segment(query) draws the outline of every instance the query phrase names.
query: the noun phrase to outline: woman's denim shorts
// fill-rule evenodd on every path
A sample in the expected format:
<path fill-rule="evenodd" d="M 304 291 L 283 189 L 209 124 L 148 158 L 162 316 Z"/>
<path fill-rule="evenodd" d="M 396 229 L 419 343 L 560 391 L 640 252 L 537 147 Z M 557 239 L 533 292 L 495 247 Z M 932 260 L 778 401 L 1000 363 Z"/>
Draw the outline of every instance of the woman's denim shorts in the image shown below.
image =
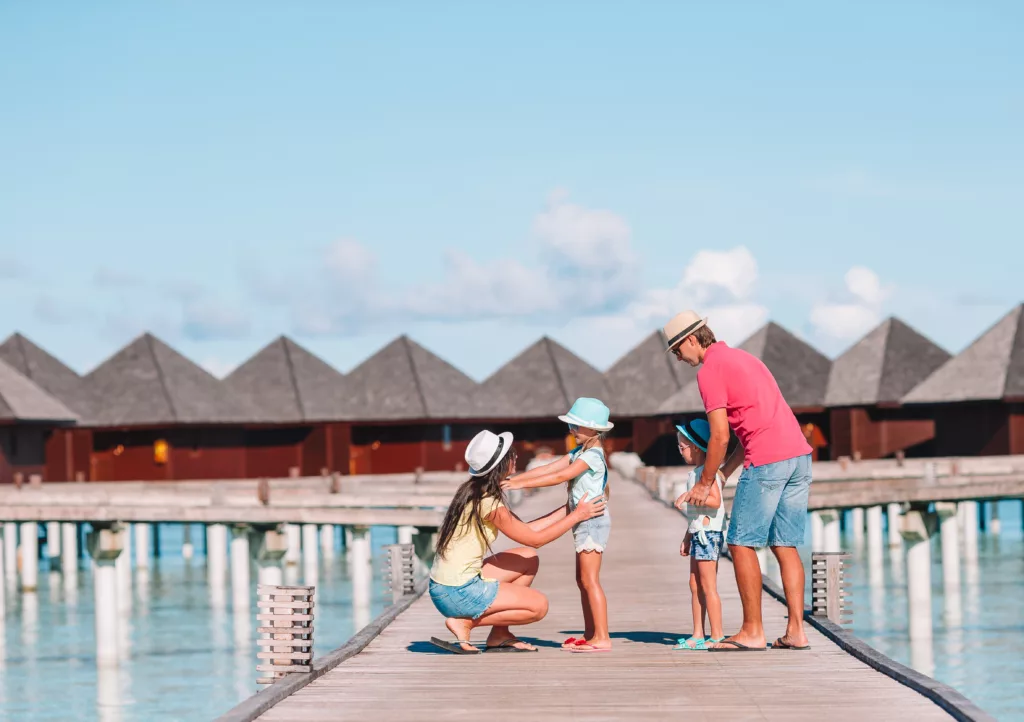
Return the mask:
<path fill-rule="evenodd" d="M 429 584 L 429 593 L 436 609 L 446 618 L 465 618 L 476 619 L 483 615 L 495 600 L 499 590 L 499 582 L 495 580 L 486 581 L 478 575 L 468 582 L 460 586 L 454 586 L 444 585 L 431 580 Z"/>

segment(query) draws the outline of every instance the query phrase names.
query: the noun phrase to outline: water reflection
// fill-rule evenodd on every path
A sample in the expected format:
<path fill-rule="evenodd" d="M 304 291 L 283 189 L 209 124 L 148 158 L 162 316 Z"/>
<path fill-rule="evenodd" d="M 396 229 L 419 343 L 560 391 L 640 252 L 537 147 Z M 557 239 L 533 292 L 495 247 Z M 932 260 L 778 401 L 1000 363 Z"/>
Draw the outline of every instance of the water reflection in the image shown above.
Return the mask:
<path fill-rule="evenodd" d="M 102 722 L 120 722 L 123 718 L 123 690 L 125 679 L 128 673 L 124 666 L 114 666 L 98 665 L 97 669 L 96 702 L 97 717 Z"/>

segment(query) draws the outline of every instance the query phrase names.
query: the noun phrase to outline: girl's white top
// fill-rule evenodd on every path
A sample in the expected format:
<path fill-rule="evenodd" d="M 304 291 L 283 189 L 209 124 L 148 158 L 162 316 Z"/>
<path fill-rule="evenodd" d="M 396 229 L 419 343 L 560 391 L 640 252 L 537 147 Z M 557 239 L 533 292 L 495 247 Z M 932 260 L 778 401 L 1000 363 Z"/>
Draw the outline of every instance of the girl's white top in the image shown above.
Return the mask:
<path fill-rule="evenodd" d="M 723 500 L 722 506 L 715 508 L 685 504 L 683 511 L 689 521 L 689 532 L 695 535 L 700 531 L 722 531 L 724 526 L 725 509 Z M 702 472 L 704 466 L 700 466 L 690 472 L 687 481 L 687 491 L 691 490 L 696 484 Z M 716 482 L 721 493 L 723 487 L 721 481 L 716 474 Z M 705 518 L 710 519 L 709 524 L 704 524 Z"/>

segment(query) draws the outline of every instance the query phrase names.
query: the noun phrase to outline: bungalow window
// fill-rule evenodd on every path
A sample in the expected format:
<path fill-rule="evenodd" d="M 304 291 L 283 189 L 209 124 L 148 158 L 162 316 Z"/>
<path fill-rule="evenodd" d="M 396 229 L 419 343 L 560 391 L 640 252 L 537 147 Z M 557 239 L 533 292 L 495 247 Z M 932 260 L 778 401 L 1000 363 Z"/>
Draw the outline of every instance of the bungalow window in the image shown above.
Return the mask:
<path fill-rule="evenodd" d="M 450 451 L 452 446 L 452 440 L 451 427 L 448 423 L 442 426 L 442 445 L 444 451 Z"/>

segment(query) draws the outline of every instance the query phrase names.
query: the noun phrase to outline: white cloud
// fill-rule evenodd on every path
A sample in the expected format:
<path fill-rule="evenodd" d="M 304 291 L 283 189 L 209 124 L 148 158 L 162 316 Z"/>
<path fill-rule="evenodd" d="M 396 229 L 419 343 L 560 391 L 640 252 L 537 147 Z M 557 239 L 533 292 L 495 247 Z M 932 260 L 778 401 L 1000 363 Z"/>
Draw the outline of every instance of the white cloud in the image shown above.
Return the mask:
<path fill-rule="evenodd" d="M 892 289 L 883 285 L 877 274 L 869 268 L 856 266 L 849 269 L 844 277 L 845 297 L 838 301 L 814 304 L 810 314 L 810 322 L 816 334 L 827 340 L 850 341 L 861 337 L 881 322 L 884 302 L 892 294 Z"/>
<path fill-rule="evenodd" d="M 201 361 L 199 365 L 218 379 L 223 379 L 234 370 L 236 364 L 217 357 L 207 357 Z"/>
<path fill-rule="evenodd" d="M 755 289 L 758 273 L 757 261 L 746 247 L 740 246 L 727 251 L 702 250 L 696 253 L 684 272 L 680 288 L 690 291 L 697 300 L 702 302 L 714 298 L 717 291 L 724 291 L 730 299 L 741 300 L 749 298 Z"/>
<path fill-rule="evenodd" d="M 211 298 L 203 298 L 185 304 L 183 311 L 182 331 L 187 338 L 201 341 L 240 338 L 248 335 L 250 327 L 248 315 L 241 310 L 229 305 L 223 304 Z"/>
<path fill-rule="evenodd" d="M 347 284 L 356 284 L 362 286 L 371 281 L 376 269 L 377 260 L 374 253 L 356 240 L 348 238 L 342 238 L 329 245 L 324 254 L 324 263 L 331 275 L 332 279 Z"/>
<path fill-rule="evenodd" d="M 104 267 L 100 267 L 95 270 L 93 276 L 93 284 L 102 288 L 118 288 L 137 287 L 143 285 L 143 279 L 137 274 L 121 270 Z"/>

